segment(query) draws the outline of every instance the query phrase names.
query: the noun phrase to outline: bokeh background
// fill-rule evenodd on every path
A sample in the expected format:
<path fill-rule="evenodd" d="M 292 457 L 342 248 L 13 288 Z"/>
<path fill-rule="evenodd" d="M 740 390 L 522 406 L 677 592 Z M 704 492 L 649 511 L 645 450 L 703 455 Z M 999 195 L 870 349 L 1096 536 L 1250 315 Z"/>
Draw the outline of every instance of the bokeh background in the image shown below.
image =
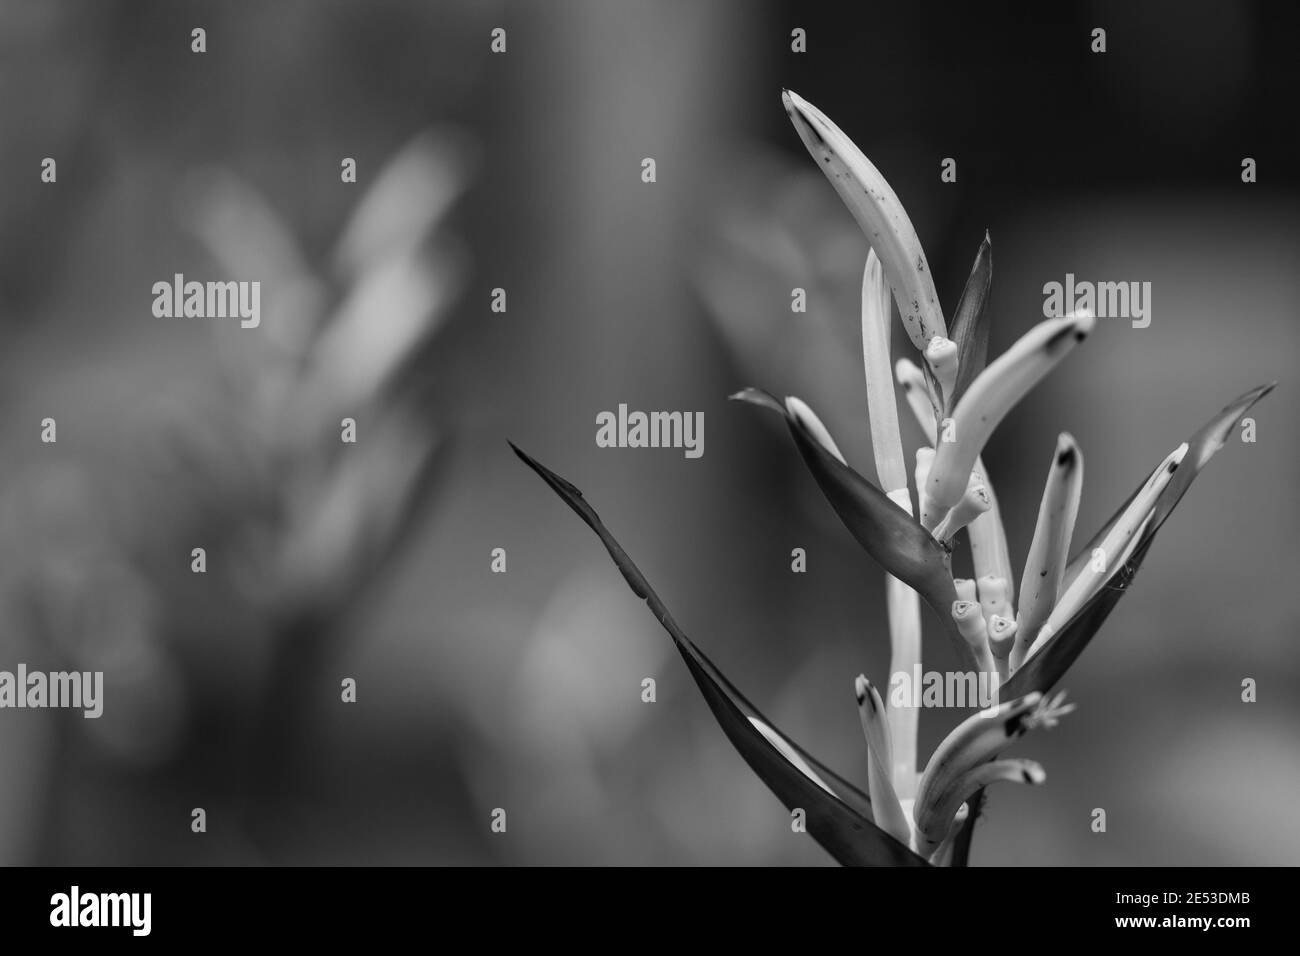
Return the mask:
<path fill-rule="evenodd" d="M 509 452 L 508 437 L 583 488 L 695 640 L 778 726 L 853 779 L 866 780 L 851 681 L 860 670 L 885 681 L 888 653 L 881 575 L 838 524 L 776 424 L 724 399 L 745 384 L 808 398 L 858 466 L 871 473 L 855 314 L 865 242 L 789 126 L 778 93 L 786 85 L 822 107 L 869 154 L 908 206 L 950 312 L 986 228 L 994 241 L 994 352 L 1042 318 L 1042 284 L 1065 277 L 1153 283 L 1151 327 L 1110 320 L 1011 415 L 986 452 L 1017 564 L 1023 561 L 1056 432 L 1073 432 L 1087 459 L 1079 532 L 1088 535 L 1166 453 L 1230 398 L 1261 381 L 1280 385 L 1256 411 L 1258 442 L 1228 444 L 1164 528 L 1130 594 L 1065 681 L 1079 711 L 1018 749 L 1048 769 L 1044 788 L 993 792 L 971 856 L 975 864 L 1294 864 L 1300 861 L 1300 689 L 1296 392 L 1300 243 L 1292 13 L 1270 3 L 882 4 L 558 0 L 554 2 L 2 0 L 0 33 L 0 667 L 104 669 L 106 712 L 0 711 L 0 862 L 75 864 L 829 864 L 723 738 L 667 639 L 586 530 Z M 151 285 L 174 275 L 263 281 L 263 325 L 153 318 Z M 706 454 L 596 448 L 595 414 L 618 407 L 704 411 Z M 936 710 L 921 717 L 926 752 L 961 715 Z M 358 445 L 337 441 L 342 416 L 358 419 Z M 949 664 L 941 641 L 929 641 L 926 668 Z M 341 158 L 356 157 L 359 183 L 340 183 Z M 789 310 L 793 286 L 809 289 L 808 313 Z M 190 573 L 191 548 L 207 548 L 208 573 Z M 790 573 L 791 548 L 808 550 L 808 573 Z M 1108 53 L 1088 52 L 1095 26 L 1107 29 Z M 40 442 L 42 418 L 58 420 L 57 444 Z M 940 183 L 942 158 L 957 159 L 958 182 Z M 1258 703 L 1240 702 L 1244 677 L 1259 681 Z M 207 29 L 207 53 L 189 51 L 193 27 Z M 1258 160 L 1258 183 L 1240 182 L 1245 156 Z M 56 185 L 38 177 L 45 156 L 58 160 Z M 640 182 L 642 158 L 657 160 L 657 183 Z M 342 678 L 357 680 L 357 703 L 340 702 Z M 207 810 L 207 833 L 190 832 L 192 808 Z M 641 702 L 642 678 L 657 679 L 658 702 Z M 489 51 L 494 27 L 507 30 L 507 53 Z M 1108 833 L 1088 828 L 1095 807 L 1107 809 Z M 807 53 L 791 53 L 792 29 L 807 30 Z M 507 573 L 490 572 L 492 549 L 506 549 Z M 507 312 L 490 311 L 492 289 L 507 289 Z M 493 809 L 507 810 L 507 833 L 490 832 Z"/>

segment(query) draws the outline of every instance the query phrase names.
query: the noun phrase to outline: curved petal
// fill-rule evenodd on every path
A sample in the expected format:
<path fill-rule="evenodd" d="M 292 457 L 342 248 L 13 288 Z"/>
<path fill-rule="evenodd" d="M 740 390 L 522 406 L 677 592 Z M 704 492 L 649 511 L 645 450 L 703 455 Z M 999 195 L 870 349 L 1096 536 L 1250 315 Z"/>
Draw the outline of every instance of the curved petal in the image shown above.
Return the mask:
<path fill-rule="evenodd" d="M 783 102 L 797 133 L 858 223 L 881 262 L 906 331 L 917 349 L 923 351 L 933 337 L 948 335 L 931 274 L 917 233 L 898 197 L 883 176 L 844 132 L 816 107 L 789 90 L 783 90 Z"/>

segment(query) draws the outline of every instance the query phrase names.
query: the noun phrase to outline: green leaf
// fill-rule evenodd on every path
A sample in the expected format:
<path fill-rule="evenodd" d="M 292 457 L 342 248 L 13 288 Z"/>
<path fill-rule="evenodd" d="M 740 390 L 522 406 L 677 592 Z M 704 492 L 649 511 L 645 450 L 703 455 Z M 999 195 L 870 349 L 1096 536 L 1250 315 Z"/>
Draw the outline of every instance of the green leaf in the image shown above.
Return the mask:
<path fill-rule="evenodd" d="M 951 340 L 958 346 L 958 372 L 952 395 L 946 397 L 946 407 L 950 413 L 970 383 L 985 368 L 988 348 L 989 326 L 987 305 L 991 289 L 992 266 L 991 239 L 986 232 L 955 312 L 952 324 Z"/>
<path fill-rule="evenodd" d="M 730 397 L 774 411 L 784 416 L 801 455 L 819 487 L 849 532 L 883 569 L 914 589 L 938 615 L 960 659 L 971 669 L 977 669 L 973 654 L 958 632 L 951 616 L 951 608 L 957 597 L 949 567 L 949 555 L 920 524 L 872 483 L 828 453 L 775 396 L 750 387 Z"/>
<path fill-rule="evenodd" d="M 1034 690 L 1045 692 L 1057 682 L 1096 633 L 1117 602 L 1127 591 L 1158 530 L 1179 502 L 1198 473 L 1222 446 L 1243 415 L 1275 386 L 1270 384 L 1251 390 L 1227 405 L 1188 440 L 1188 450 L 1181 464 L 1156 502 L 1152 518 L 1128 561 L 1111 576 L 1096 595 L 1080 609 L 1079 613 L 1028 660 L 1009 680 L 1001 692 L 1008 698 L 1020 696 Z M 1093 550 L 1123 513 L 1136 491 L 1079 553 L 1066 571 L 1067 581 L 1080 571 Z"/>
<path fill-rule="evenodd" d="M 721 728 L 746 762 L 789 810 L 804 809 L 808 833 L 839 862 L 845 865 L 924 866 L 928 863 L 874 824 L 869 797 L 782 734 L 741 694 L 683 632 L 635 564 L 585 500 L 580 490 L 511 444 L 515 453 L 553 489 L 599 537 L 634 593 L 645 601 L 675 644 Z"/>

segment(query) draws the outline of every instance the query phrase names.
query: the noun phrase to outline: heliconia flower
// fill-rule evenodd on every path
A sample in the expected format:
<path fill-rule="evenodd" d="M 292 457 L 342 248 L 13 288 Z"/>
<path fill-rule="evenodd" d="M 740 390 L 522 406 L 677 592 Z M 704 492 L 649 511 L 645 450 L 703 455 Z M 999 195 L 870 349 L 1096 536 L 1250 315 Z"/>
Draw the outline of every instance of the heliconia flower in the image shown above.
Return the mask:
<path fill-rule="evenodd" d="M 1006 413 L 1086 337 L 1096 323 L 1086 312 L 1040 322 L 985 369 L 988 333 L 986 304 L 991 284 L 991 241 L 985 236 L 948 330 L 918 236 L 892 188 L 845 134 L 811 103 L 786 90 L 782 98 L 799 135 L 862 228 L 870 245 L 862 286 L 862 335 L 869 423 L 879 487 L 853 468 L 813 408 L 794 396 L 782 400 L 752 387 L 731 396 L 781 415 L 804 462 L 843 525 L 885 572 L 892 673 L 911 673 L 920 660 L 920 601 L 935 612 L 959 660 L 997 683 L 1000 703 L 959 723 L 917 772 L 916 708 L 890 708 L 864 675 L 854 685 L 866 746 L 866 794 L 820 762 L 768 722 L 691 642 L 578 489 L 515 447 L 515 452 L 596 532 L 635 593 L 647 602 L 678 648 L 717 720 L 738 751 L 788 808 L 805 811 L 808 831 L 840 863 L 855 865 L 965 865 L 986 786 L 996 782 L 1043 783 L 1046 774 L 1036 762 L 1001 755 L 1030 730 L 1049 729 L 1075 707 L 1052 689 L 1123 596 L 1163 522 L 1248 409 L 1274 386 L 1257 387 L 1232 402 L 1160 463 L 1118 513 L 1068 562 L 1082 480 L 1082 453 L 1069 435 L 1061 434 L 1048 475 L 1023 575 L 1014 575 L 998 501 L 979 453 Z M 889 356 L 890 292 L 921 361 L 899 360 L 893 370 L 928 443 L 915 453 L 915 506 L 901 443 Z M 953 578 L 951 558 L 963 529 L 969 541 L 975 578 Z"/>

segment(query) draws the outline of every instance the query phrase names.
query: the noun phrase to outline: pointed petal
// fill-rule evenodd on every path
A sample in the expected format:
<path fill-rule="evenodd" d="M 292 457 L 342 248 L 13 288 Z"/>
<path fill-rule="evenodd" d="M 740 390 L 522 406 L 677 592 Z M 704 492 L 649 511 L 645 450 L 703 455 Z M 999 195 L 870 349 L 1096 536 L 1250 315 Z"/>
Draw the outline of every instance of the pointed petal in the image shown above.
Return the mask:
<path fill-rule="evenodd" d="M 808 832 L 839 862 L 846 865 L 926 865 L 924 861 L 872 822 L 869 798 L 775 729 L 771 723 L 739 692 L 685 634 L 634 563 L 583 497 L 581 491 L 512 444 L 512 449 L 597 534 L 634 593 L 644 600 L 675 644 L 721 728 L 743 758 L 788 809 L 801 808 L 806 811 Z"/>
<path fill-rule="evenodd" d="M 1160 527 L 1181 499 L 1200 470 L 1221 447 L 1247 411 L 1275 386 L 1271 384 L 1255 388 L 1230 403 L 1188 440 L 1188 450 L 1179 468 L 1160 494 L 1150 518 L 1123 566 L 1116 568 L 1104 586 L 1053 636 L 1026 661 L 1002 690 L 1005 695 L 1023 694 L 1033 690 L 1046 691 L 1056 683 L 1095 635 L 1136 574 Z M 1066 573 L 1066 578 L 1082 569 L 1093 549 L 1110 533 L 1139 492 L 1135 493 L 1116 514 L 1082 550 Z"/>
<path fill-rule="evenodd" d="M 909 844 L 911 837 L 910 826 L 900 804 L 893 782 L 892 771 L 893 759 L 891 743 L 891 732 L 883 701 L 878 692 L 862 674 L 855 681 L 855 691 L 861 724 L 868 748 L 869 768 L 869 788 L 875 820 L 885 830 L 902 843 Z"/>
<path fill-rule="evenodd" d="M 898 197 L 881 174 L 843 132 L 818 109 L 789 90 L 783 92 L 783 103 L 801 139 L 852 213 L 881 262 L 898 306 L 903 323 L 914 345 L 922 352 L 933 337 L 947 334 L 938 298 L 919 238 Z"/>
<path fill-rule="evenodd" d="M 1076 442 L 1068 433 L 1062 433 L 1059 437 L 1044 489 L 1034 533 L 1022 578 L 1016 644 L 1011 660 L 1012 668 L 1017 667 L 1056 603 L 1062 587 L 1070 543 L 1080 501 L 1083 473 L 1083 458 Z"/>
<path fill-rule="evenodd" d="M 1091 563 L 1085 566 L 1076 578 L 1065 586 L 1064 592 L 1051 610 L 1027 656 L 1031 657 L 1051 636 L 1065 627 L 1069 621 L 1112 577 L 1112 569 L 1124 566 L 1148 522 L 1160 494 L 1176 474 L 1188 450 L 1188 443 L 1183 443 L 1160 464 L 1095 551 L 1103 564 L 1096 572 Z"/>

